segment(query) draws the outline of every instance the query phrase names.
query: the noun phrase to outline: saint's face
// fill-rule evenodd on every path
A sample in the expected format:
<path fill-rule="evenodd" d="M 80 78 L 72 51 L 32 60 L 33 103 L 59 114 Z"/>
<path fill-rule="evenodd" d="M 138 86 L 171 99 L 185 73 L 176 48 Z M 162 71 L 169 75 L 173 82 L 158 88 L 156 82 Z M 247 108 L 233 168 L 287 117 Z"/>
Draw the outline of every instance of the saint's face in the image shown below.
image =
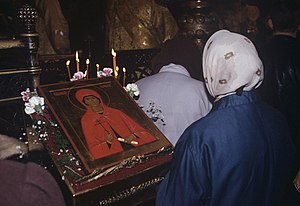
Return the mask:
<path fill-rule="evenodd" d="M 84 103 L 89 106 L 93 107 L 97 107 L 100 106 L 100 100 L 96 97 L 92 95 L 87 95 L 89 96 L 85 96 L 83 99 Z"/>

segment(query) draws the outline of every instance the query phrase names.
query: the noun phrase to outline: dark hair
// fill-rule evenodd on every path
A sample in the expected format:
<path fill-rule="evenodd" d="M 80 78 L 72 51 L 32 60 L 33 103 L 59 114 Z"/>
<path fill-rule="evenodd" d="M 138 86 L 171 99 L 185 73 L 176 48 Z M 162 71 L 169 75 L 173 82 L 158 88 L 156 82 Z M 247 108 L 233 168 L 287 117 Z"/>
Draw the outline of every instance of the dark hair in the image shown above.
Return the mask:
<path fill-rule="evenodd" d="M 300 23 L 300 13 L 299 15 L 300 10 L 299 1 L 287 0 L 285 1 L 279 1 L 274 4 L 271 8 L 270 13 L 270 17 L 272 21 L 274 31 L 285 32 L 296 32 Z"/>
<path fill-rule="evenodd" d="M 199 80 L 202 80 L 202 53 L 193 40 L 187 37 L 183 36 L 177 36 L 172 39 L 168 40 L 160 46 L 160 52 L 153 58 L 151 62 L 152 66 L 152 70 L 156 73 L 162 68 L 160 67 L 167 65 L 171 63 L 178 64 L 186 68 L 192 77 Z"/>

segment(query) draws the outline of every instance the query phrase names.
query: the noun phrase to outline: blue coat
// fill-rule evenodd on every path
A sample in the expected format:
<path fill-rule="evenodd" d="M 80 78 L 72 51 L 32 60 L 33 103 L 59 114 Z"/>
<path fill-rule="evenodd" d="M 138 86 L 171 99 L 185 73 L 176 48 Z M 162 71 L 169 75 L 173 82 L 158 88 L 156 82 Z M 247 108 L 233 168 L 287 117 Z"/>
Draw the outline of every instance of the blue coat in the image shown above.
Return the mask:
<path fill-rule="evenodd" d="M 174 155 L 169 172 L 158 188 L 157 195 L 157 206 L 163 205 L 166 206 L 221 205 L 229 206 L 250 205 L 276 205 L 278 202 L 290 178 L 290 173 L 293 162 L 294 153 L 294 149 L 290 139 L 288 128 L 285 120 L 280 113 L 261 102 L 253 92 L 243 92 L 241 96 L 235 95 L 230 95 L 219 100 L 214 106 L 211 112 L 205 117 L 197 121 L 187 128 L 177 143 L 175 148 Z"/>

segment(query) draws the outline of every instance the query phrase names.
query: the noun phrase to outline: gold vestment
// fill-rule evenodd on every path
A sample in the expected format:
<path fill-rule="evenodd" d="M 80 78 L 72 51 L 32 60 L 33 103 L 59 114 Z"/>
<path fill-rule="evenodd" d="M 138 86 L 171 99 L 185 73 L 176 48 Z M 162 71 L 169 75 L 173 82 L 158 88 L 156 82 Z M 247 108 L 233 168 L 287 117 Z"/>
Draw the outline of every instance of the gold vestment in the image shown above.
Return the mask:
<path fill-rule="evenodd" d="M 58 0 L 36 0 L 36 7 L 38 14 L 38 18 L 36 24 L 36 29 L 39 34 L 39 48 L 38 53 L 42 55 L 45 54 L 60 54 L 69 53 L 70 51 L 69 31 L 69 27 L 68 23 L 63 14 Z"/>
<path fill-rule="evenodd" d="M 113 47 L 114 50 L 130 50 L 156 48 L 165 41 L 174 37 L 178 31 L 178 27 L 176 22 L 168 8 L 158 4 L 153 0 L 112 0 L 108 1 L 106 17 L 106 50 L 110 51 Z"/>

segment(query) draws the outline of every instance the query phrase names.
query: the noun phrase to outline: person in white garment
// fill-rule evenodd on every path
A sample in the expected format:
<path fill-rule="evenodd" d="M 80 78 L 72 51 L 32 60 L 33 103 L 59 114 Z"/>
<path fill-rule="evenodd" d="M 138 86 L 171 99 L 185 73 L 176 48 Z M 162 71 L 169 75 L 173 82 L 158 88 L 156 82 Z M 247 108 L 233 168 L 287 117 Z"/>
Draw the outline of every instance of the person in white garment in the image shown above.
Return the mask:
<path fill-rule="evenodd" d="M 161 110 L 163 118 L 163 122 L 158 120 L 155 123 L 162 132 L 174 146 L 183 132 L 190 124 L 206 115 L 211 110 L 211 104 L 208 98 L 203 82 L 199 80 L 202 77 L 201 72 L 201 52 L 192 40 L 182 37 L 176 37 L 162 44 L 160 52 L 152 59 L 152 67 L 155 74 L 141 79 L 136 82 L 140 92 L 140 96 L 137 102 L 147 114 L 150 104 L 154 104 L 155 108 Z"/>

